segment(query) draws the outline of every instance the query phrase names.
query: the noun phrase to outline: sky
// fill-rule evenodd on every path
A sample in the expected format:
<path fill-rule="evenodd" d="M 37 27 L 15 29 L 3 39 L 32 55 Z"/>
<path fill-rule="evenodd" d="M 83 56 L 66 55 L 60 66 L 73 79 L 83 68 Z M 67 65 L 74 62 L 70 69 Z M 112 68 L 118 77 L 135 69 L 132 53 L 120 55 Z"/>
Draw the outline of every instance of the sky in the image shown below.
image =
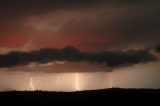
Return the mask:
<path fill-rule="evenodd" d="M 160 41 L 159 43 L 160 35 L 160 0 L 80 0 L 13 0 L 2 0 L 0 4 L 0 74 L 0 91 L 11 90 L 31 90 L 35 89 L 57 91 L 69 91 L 91 89 L 96 89 L 116 87 L 127 88 L 160 88 L 160 69 L 159 63 L 160 55 Z"/>

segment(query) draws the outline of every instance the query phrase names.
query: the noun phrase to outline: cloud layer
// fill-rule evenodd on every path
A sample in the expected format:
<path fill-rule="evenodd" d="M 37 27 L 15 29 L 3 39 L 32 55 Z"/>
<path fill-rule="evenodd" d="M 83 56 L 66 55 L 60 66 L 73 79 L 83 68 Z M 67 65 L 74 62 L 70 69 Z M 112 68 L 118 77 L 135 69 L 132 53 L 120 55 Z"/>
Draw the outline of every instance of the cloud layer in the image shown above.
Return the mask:
<path fill-rule="evenodd" d="M 157 45 L 156 50 L 158 52 L 160 52 L 160 45 Z"/>
<path fill-rule="evenodd" d="M 110 48 L 114 47 L 119 49 L 124 48 L 131 48 L 130 46 L 135 48 L 158 44 L 160 37 L 160 26 L 159 28 L 160 20 L 160 1 L 158 0 L 84 0 L 60 0 L 26 0 L 28 1 L 16 0 L 13 1 L 9 0 L 2 0 L 0 6 L 0 24 L 1 22 L 0 31 L 0 48 L 14 48 L 21 47 L 28 44 L 34 45 L 38 48 L 51 47 L 59 47 L 61 48 L 67 45 L 72 45 L 77 47 L 83 50 L 92 50 L 94 49 L 102 51 L 105 48 Z"/>
<path fill-rule="evenodd" d="M 127 66 L 142 63 L 150 62 L 152 61 L 156 61 L 156 57 L 153 55 L 147 50 L 134 50 L 114 52 L 106 51 L 97 53 L 85 52 L 81 52 L 77 49 L 71 46 L 69 46 L 62 49 L 42 49 L 37 51 L 27 52 L 12 52 L 8 54 L 4 55 L 0 55 L 0 67 L 2 68 L 6 68 L 20 66 L 28 65 L 32 63 L 41 64 L 46 64 L 52 62 L 58 61 L 75 62 L 83 62 L 83 61 L 91 63 L 105 63 L 107 67 L 114 68 L 116 67 Z"/>

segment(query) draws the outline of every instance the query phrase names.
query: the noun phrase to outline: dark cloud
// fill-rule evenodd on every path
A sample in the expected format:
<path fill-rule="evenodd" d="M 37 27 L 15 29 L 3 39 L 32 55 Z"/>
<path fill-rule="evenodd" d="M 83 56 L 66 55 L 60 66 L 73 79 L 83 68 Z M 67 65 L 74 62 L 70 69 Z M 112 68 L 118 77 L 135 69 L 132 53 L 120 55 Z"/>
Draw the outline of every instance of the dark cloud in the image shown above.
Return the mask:
<path fill-rule="evenodd" d="M 79 15 L 73 13 L 73 17 L 65 23 L 62 29 L 60 29 L 60 33 L 66 30 L 72 32 L 76 31 L 79 33 L 83 28 L 85 33 L 86 32 L 92 31 L 97 37 L 101 36 L 105 39 L 109 39 L 112 35 L 116 40 L 117 44 L 104 45 L 104 44 L 100 45 L 96 44 L 89 44 L 86 46 L 90 45 L 99 47 L 102 46 L 103 48 L 114 45 L 117 46 L 126 46 L 135 45 L 139 47 L 139 45 L 143 45 L 147 46 L 150 45 L 154 45 L 159 42 L 160 36 L 159 37 L 160 31 L 160 14 L 159 16 L 160 10 L 160 0 L 24 0 L 2 0 L 0 4 L 0 24 L 1 22 L 0 31 L 2 34 L 0 36 L 6 35 L 1 32 L 10 32 L 12 29 L 16 32 L 23 32 L 31 34 L 37 31 L 32 26 L 26 27 L 26 23 L 29 22 L 24 19 L 31 19 L 35 16 L 38 16 L 34 19 L 38 20 L 39 15 L 41 15 L 45 18 L 46 17 L 51 17 L 46 19 L 51 21 L 47 23 L 52 23 L 52 20 L 56 20 L 56 16 L 63 17 L 59 15 L 59 10 L 65 12 L 64 17 L 64 21 L 68 14 L 73 11 Z M 86 36 L 90 36 L 91 40 L 93 35 L 83 35 Z M 117 42 L 121 38 L 123 42 Z M 13 34 L 11 34 L 7 36 L 13 36 Z M 54 14 L 54 17 L 51 16 Z M 31 30 L 31 33 L 28 32 Z M 30 30 L 27 28 L 31 28 Z"/>
<path fill-rule="evenodd" d="M 157 45 L 156 48 L 156 52 L 160 52 L 160 45 Z"/>
<path fill-rule="evenodd" d="M 28 1 L 17 0 L 11 1 L 13 0 L 2 0 L 0 4 L 0 11 L 1 17 L 0 19 L 8 20 L 12 20 L 14 17 L 15 19 L 18 18 L 20 16 L 24 16 L 36 14 L 40 14 L 48 12 L 53 12 L 57 10 L 62 10 L 73 9 L 71 10 L 78 9 L 84 9 L 82 10 L 89 8 L 96 8 L 102 6 L 104 6 L 111 3 L 114 4 L 120 4 L 120 5 L 124 4 L 128 4 L 143 3 L 150 1 L 148 0 L 113 0 L 60 0 L 62 1 L 56 0 L 26 0 Z M 151 3 L 156 1 L 153 0 Z"/>
<path fill-rule="evenodd" d="M 126 0 L 84 0 L 86 1 L 78 0 L 49 0 L 26 0 L 28 1 L 17 0 L 11 1 L 13 0 L 2 0 L 1 3 L 1 8 L 7 9 L 5 10 L 8 11 L 13 9 L 17 11 L 28 10 L 37 9 L 41 9 L 54 8 L 52 9 L 60 8 L 64 9 L 69 8 L 80 8 L 87 7 L 96 6 L 108 3 L 128 3 L 126 4 L 133 3 L 141 3 L 149 1 L 150 0 L 128 0 L 130 1 Z M 23 10 L 18 10 L 18 9 L 22 9 Z M 16 8 L 13 8 L 14 7 Z"/>
<path fill-rule="evenodd" d="M 8 54 L 4 55 L 0 55 L 0 67 L 3 68 L 8 67 L 12 67 L 24 65 L 35 62 L 35 63 L 40 64 L 57 61 L 79 62 L 81 62 L 85 61 L 91 63 L 105 63 L 107 67 L 113 68 L 116 67 L 126 66 L 131 65 L 148 62 L 152 61 L 156 61 L 156 60 L 155 56 L 149 53 L 149 51 L 145 50 L 138 50 L 140 51 L 131 50 L 123 52 L 124 51 L 115 52 L 111 52 L 107 51 L 98 53 L 89 53 L 81 52 L 75 48 L 70 46 L 62 49 L 42 49 L 38 51 L 28 52 L 12 52 Z"/>
<path fill-rule="evenodd" d="M 86 1 L 78 0 L 60 0 L 62 1 L 56 0 L 29 0 L 25 1 L 19 0 L 11 1 L 13 0 L 3 0 L 5 1 L 1 1 L 0 8 L 0 13 L 2 17 L 0 18 L 4 18 L 4 21 L 6 17 L 10 19 L 15 18 L 22 16 L 24 16 L 40 14 L 51 12 L 53 12 L 57 10 L 70 9 L 83 9 L 85 7 L 90 7 L 99 5 L 104 3 L 106 1 L 104 0 L 84 0 Z"/>

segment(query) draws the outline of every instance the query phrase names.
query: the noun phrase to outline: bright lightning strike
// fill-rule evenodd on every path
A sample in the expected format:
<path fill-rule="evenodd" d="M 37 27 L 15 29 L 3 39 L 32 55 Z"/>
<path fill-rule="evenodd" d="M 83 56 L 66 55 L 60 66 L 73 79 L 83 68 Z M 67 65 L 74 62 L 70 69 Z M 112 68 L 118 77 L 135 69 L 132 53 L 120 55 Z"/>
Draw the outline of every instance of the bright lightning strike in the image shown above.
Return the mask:
<path fill-rule="evenodd" d="M 30 81 L 30 86 L 33 92 L 35 90 L 34 87 L 33 82 L 33 78 L 31 76 Z"/>
<path fill-rule="evenodd" d="M 79 87 L 79 75 L 80 74 L 76 73 L 76 90 L 79 91 L 80 90 Z"/>
<path fill-rule="evenodd" d="M 109 76 L 109 88 L 112 88 L 112 79 L 110 73 Z"/>
<path fill-rule="evenodd" d="M 57 76 L 57 91 L 59 91 L 60 87 L 59 86 L 60 78 L 61 77 Z"/>

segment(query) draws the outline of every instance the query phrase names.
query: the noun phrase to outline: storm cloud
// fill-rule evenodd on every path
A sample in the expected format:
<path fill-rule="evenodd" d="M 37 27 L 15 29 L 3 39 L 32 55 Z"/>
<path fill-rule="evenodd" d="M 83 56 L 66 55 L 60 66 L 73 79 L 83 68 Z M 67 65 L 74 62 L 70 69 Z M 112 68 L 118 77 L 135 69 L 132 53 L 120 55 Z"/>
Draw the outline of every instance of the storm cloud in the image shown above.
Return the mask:
<path fill-rule="evenodd" d="M 94 63 L 105 63 L 107 67 L 113 68 L 115 67 L 128 66 L 136 64 L 149 62 L 154 61 L 156 61 L 156 57 L 150 53 L 146 50 L 141 50 L 135 51 L 137 50 L 131 50 L 123 52 L 124 51 L 114 52 L 106 51 L 97 53 L 81 52 L 77 49 L 71 46 L 69 46 L 62 49 L 42 49 L 37 51 L 27 52 L 12 52 L 8 54 L 4 55 L 0 55 L 0 67 L 3 68 L 8 67 L 12 67 L 24 65 L 27 65 L 31 63 L 43 64 L 56 61 L 78 62 L 87 61 L 85 62 Z"/>
<path fill-rule="evenodd" d="M 157 45 L 156 48 L 156 52 L 160 52 L 160 45 Z"/>
<path fill-rule="evenodd" d="M 68 45 L 79 46 L 78 48 L 88 48 L 92 50 L 96 46 L 97 50 L 101 49 L 102 50 L 107 47 L 113 47 L 130 48 L 125 45 L 129 46 L 132 45 L 136 47 L 143 47 L 157 44 L 160 38 L 159 34 L 160 28 L 159 26 L 160 22 L 160 1 L 158 0 L 96 0 L 60 0 L 29 0 L 25 1 L 19 0 L 2 0 L 0 4 L 0 24 L 1 22 L 0 31 L 0 47 L 4 48 L 13 46 L 16 40 L 22 41 L 22 43 L 15 44 L 13 47 L 19 47 L 24 45 L 34 38 L 39 40 L 34 42 L 35 46 L 40 46 L 39 42 L 45 42 L 43 37 L 39 38 L 40 34 L 41 36 L 45 35 L 45 37 L 52 41 L 47 42 L 55 42 L 54 39 L 60 39 L 55 36 L 61 37 L 60 40 L 62 40 L 67 37 L 68 42 L 65 44 L 60 43 L 61 47 Z M 72 36 L 80 36 L 84 42 L 79 41 L 73 42 L 70 41 L 75 41 Z M 96 39 L 96 38 L 100 36 L 100 39 Z M 37 48 L 45 48 L 41 46 Z M 53 44 L 56 45 L 57 46 L 60 44 Z M 45 45 L 50 46 L 51 44 Z"/>
<path fill-rule="evenodd" d="M 89 87 L 89 89 L 102 87 L 132 87 L 155 88 L 159 87 L 160 76 L 160 46 L 154 46 L 159 44 L 160 36 L 160 0 L 1 0 L 0 3 L 0 76 L 0 90 L 8 90 L 9 87 L 12 90 L 32 90 L 34 84 L 36 90 L 59 90 L 65 90 L 73 88 L 77 90 L 83 90 Z"/>

